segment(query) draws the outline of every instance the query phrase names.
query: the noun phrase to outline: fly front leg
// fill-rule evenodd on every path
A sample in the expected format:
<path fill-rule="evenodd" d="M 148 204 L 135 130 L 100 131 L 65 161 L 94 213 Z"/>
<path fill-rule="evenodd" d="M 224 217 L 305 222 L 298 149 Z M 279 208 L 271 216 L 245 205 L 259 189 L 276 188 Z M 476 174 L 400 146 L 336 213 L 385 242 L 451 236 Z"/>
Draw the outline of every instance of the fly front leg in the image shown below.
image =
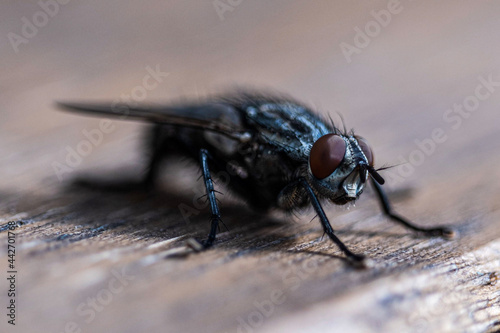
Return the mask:
<path fill-rule="evenodd" d="M 215 192 L 208 164 L 208 158 L 210 158 L 210 155 L 207 150 L 201 148 L 199 155 L 200 163 L 206 191 L 210 206 L 211 216 L 210 220 L 211 222 L 211 226 L 209 234 L 206 240 L 202 244 L 205 249 L 212 246 L 216 238 L 216 234 L 219 226 L 219 222 L 222 222 L 219 209 L 215 195 Z"/>
<path fill-rule="evenodd" d="M 410 222 L 404 218 L 394 213 L 393 212 L 386 194 L 385 193 L 380 184 L 378 184 L 372 177 L 372 183 L 375 189 L 379 199 L 383 210 L 385 215 L 393 221 L 413 230 L 424 234 L 428 236 L 441 236 L 446 238 L 450 238 L 454 237 L 454 231 L 447 227 L 434 227 L 430 228 L 420 227 Z"/>
<path fill-rule="evenodd" d="M 330 224 L 328 219 L 317 197 L 312 189 L 305 179 L 301 178 L 299 181 L 301 186 L 305 189 L 316 212 L 321 222 L 324 231 L 329 237 L 344 253 L 349 259 L 356 263 L 363 263 L 365 256 L 356 254 L 350 251 L 347 247 L 334 233 L 334 231 Z"/>

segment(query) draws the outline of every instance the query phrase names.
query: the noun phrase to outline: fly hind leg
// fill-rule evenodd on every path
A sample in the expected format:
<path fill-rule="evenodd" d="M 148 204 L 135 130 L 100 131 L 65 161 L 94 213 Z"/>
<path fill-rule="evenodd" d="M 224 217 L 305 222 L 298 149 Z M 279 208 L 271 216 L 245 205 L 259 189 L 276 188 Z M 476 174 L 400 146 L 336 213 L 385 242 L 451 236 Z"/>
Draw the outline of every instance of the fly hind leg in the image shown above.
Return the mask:
<path fill-rule="evenodd" d="M 168 127 L 168 126 L 156 124 L 150 130 L 149 136 L 147 139 L 147 148 L 149 151 L 149 160 L 145 175 L 142 181 L 144 187 L 148 190 L 152 190 L 155 188 L 158 177 L 160 171 L 161 163 L 167 155 L 174 154 L 175 152 L 175 144 L 172 135 L 172 128 Z"/>
<path fill-rule="evenodd" d="M 162 150 L 158 147 L 154 147 L 147 169 L 146 174 L 143 179 L 143 183 L 144 187 L 148 190 L 152 190 L 155 188 L 155 184 L 158 178 L 158 174 L 160 169 L 161 162 L 164 158 Z"/>
<path fill-rule="evenodd" d="M 216 234 L 219 226 L 219 222 L 222 222 L 219 209 L 215 195 L 215 191 L 208 164 L 208 159 L 211 157 L 207 150 L 201 149 L 199 153 L 199 157 L 201 169 L 206 190 L 206 194 L 208 198 L 210 206 L 211 216 L 210 220 L 211 224 L 210 231 L 206 240 L 202 244 L 203 248 L 207 248 L 213 245 L 216 238 Z"/>

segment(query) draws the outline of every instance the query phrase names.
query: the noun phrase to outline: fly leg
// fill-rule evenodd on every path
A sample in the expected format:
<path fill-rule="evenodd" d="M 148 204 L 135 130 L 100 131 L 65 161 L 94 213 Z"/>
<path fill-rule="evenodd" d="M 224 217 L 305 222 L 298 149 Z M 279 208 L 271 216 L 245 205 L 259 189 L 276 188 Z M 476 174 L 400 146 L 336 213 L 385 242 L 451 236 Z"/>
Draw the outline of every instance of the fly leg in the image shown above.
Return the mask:
<path fill-rule="evenodd" d="M 210 204 L 211 218 L 210 217 L 211 225 L 209 234 L 206 240 L 202 244 L 205 249 L 212 246 L 216 238 L 216 234 L 218 229 L 219 223 L 221 220 L 219 208 L 216 200 L 214 187 L 210 172 L 208 165 L 208 158 L 211 158 L 207 150 L 201 149 L 199 153 L 199 158 L 207 196 Z"/>
<path fill-rule="evenodd" d="M 315 210 L 320 220 L 325 233 L 329 236 L 332 241 L 342 250 L 347 257 L 355 263 L 362 263 L 365 256 L 356 254 L 350 251 L 347 247 L 334 233 L 334 231 L 330 224 L 328 219 L 318 199 L 313 191 L 310 186 L 304 178 L 299 179 L 300 183 L 306 191 Z"/>
<path fill-rule="evenodd" d="M 148 147 L 150 155 L 146 173 L 143 180 L 143 186 L 148 190 L 153 190 L 159 174 L 161 163 L 165 157 L 167 151 L 173 150 L 169 147 L 170 140 L 170 134 L 166 128 L 162 125 L 155 125 L 151 128 L 148 139 Z"/>
<path fill-rule="evenodd" d="M 143 180 L 143 184 L 146 189 L 150 190 L 154 189 L 155 183 L 158 177 L 159 168 L 162 160 L 163 160 L 163 153 L 160 149 L 160 147 L 154 147 L 154 149 L 148 165 L 146 174 Z"/>
<path fill-rule="evenodd" d="M 381 204 L 384 214 L 388 217 L 395 222 L 415 231 L 422 233 L 428 236 L 441 236 L 447 238 L 451 238 L 454 236 L 454 232 L 452 229 L 445 227 L 436 227 L 430 228 L 420 227 L 410 222 L 404 218 L 394 213 L 393 212 L 386 194 L 385 193 L 380 184 L 379 184 L 372 178 L 372 183 L 375 189 Z"/>

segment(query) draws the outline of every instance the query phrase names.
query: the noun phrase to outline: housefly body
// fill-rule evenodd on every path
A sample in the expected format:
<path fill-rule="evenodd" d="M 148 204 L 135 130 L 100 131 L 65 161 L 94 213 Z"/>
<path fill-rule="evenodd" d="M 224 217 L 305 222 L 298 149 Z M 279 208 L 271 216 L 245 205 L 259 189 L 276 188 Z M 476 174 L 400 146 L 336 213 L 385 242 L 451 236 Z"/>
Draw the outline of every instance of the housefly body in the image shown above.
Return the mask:
<path fill-rule="evenodd" d="M 452 237 L 452 230 L 444 227 L 426 228 L 420 227 L 393 213 L 382 187 L 384 180 L 374 166 L 374 153 L 365 139 L 351 132 L 340 130 L 331 122 L 326 121 L 305 106 L 287 97 L 274 97 L 253 93 L 238 93 L 230 97 L 216 98 L 200 103 L 166 106 L 140 106 L 82 103 L 58 103 L 65 109 L 109 117 L 114 116 L 124 119 L 147 121 L 155 124 L 149 144 L 152 153 L 144 183 L 152 187 L 157 177 L 161 160 L 168 155 L 187 156 L 200 164 L 211 213 L 211 227 L 207 239 L 198 246 L 206 249 L 214 243 L 221 217 L 211 172 L 231 170 L 228 189 L 243 198 L 253 207 L 261 211 L 277 208 L 286 211 L 291 211 L 312 205 L 318 216 L 324 231 L 353 263 L 363 263 L 364 256 L 352 252 L 335 234 L 320 202 L 324 200 L 340 205 L 352 202 L 358 198 L 370 179 L 386 216 L 404 226 L 429 236 Z"/>

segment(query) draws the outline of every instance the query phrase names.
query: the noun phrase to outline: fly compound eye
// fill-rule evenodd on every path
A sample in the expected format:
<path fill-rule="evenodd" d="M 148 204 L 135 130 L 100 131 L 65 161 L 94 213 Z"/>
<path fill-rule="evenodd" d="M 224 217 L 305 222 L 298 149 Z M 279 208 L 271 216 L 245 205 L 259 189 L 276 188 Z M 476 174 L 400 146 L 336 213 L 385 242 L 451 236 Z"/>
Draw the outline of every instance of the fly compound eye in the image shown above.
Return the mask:
<path fill-rule="evenodd" d="M 358 142 L 358 144 L 365 155 L 367 159 L 370 166 L 373 166 L 374 164 L 374 157 L 373 152 L 371 148 L 366 139 L 365 139 L 361 137 L 357 136 L 355 137 Z"/>
<path fill-rule="evenodd" d="M 333 134 L 328 134 L 321 137 L 314 143 L 310 153 L 309 160 L 310 166 L 313 176 L 319 179 L 325 178 L 334 172 L 341 163 L 344 158 L 346 150 L 346 143 L 339 135 Z"/>

